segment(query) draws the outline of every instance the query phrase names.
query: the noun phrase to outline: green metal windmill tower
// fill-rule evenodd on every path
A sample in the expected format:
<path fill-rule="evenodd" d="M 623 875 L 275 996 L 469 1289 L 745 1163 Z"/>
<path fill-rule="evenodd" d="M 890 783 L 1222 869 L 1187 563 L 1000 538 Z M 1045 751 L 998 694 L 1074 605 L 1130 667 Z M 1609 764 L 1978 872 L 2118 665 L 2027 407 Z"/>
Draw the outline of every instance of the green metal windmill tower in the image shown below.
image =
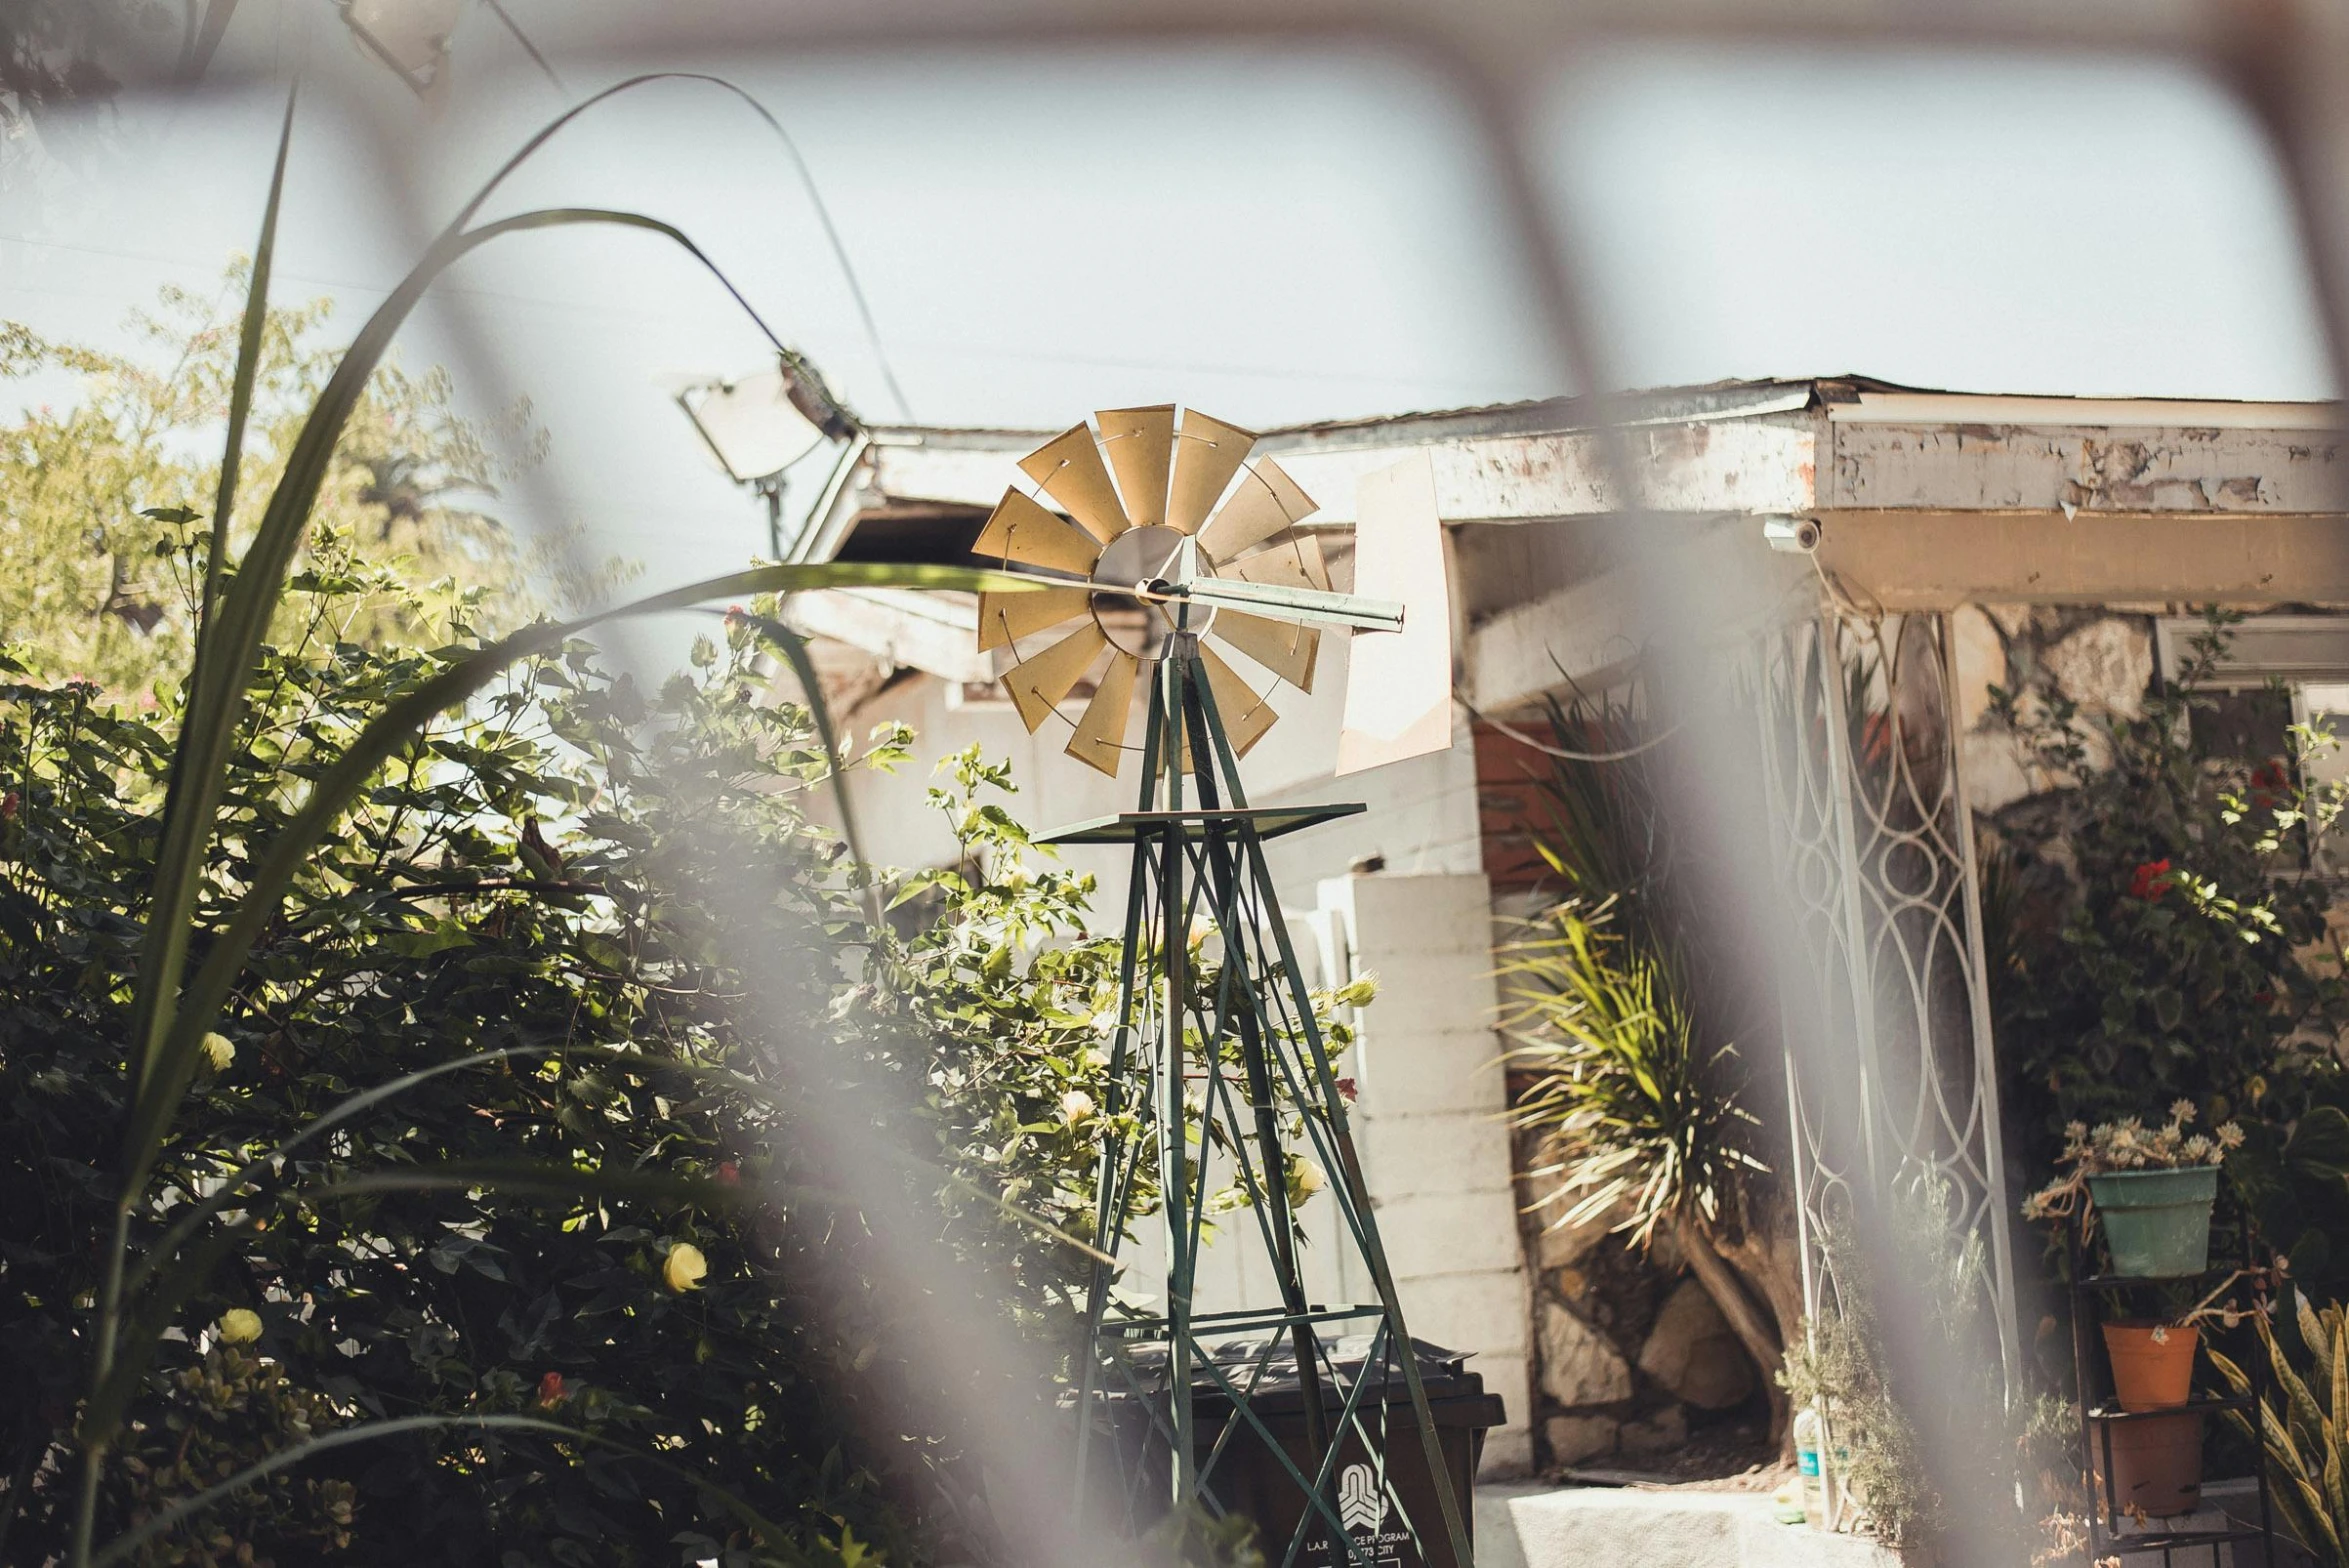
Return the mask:
<path fill-rule="evenodd" d="M 1264 809 L 1248 804 L 1238 766 L 1277 715 L 1214 643 L 1309 693 L 1324 631 L 1399 632 L 1404 605 L 1333 592 L 1318 537 L 1296 526 L 1317 508 L 1269 457 L 1248 463 L 1252 434 L 1174 406 L 1100 412 L 1022 460 L 1020 467 L 1072 522 L 1017 489 L 1008 490 L 973 549 L 1051 586 L 980 599 L 980 648 L 1012 651 L 1006 686 L 1033 733 L 1089 673 L 1094 685 L 1067 751 L 1112 777 L 1139 760 L 1136 809 L 1047 835 L 1045 842 L 1124 846 L 1131 852 L 1122 983 L 1104 1123 L 1147 1130 L 1107 1138 L 1097 1176 L 1094 1243 L 1114 1257 L 1153 1193 L 1166 1236 L 1164 1311 L 1146 1316 L 1113 1299 L 1111 1267 L 1095 1266 L 1076 1374 L 1081 1500 L 1110 1500 L 1136 1526 L 1173 1505 L 1249 1513 L 1274 1559 L 1285 1564 L 1466 1567 L 1471 1562 L 1460 1431 L 1442 1431 L 1430 1389 L 1469 1386 L 1409 1337 L 1328 1049 L 1267 868 L 1265 841 L 1364 809 L 1357 804 Z M 1307 1170 L 1325 1171 L 1339 1237 L 1376 1299 L 1350 1305 L 1313 1302 L 1305 1287 L 1294 1191 Z M 1193 1298 L 1213 1205 L 1216 1221 L 1260 1242 L 1278 1298 L 1209 1314 Z"/>

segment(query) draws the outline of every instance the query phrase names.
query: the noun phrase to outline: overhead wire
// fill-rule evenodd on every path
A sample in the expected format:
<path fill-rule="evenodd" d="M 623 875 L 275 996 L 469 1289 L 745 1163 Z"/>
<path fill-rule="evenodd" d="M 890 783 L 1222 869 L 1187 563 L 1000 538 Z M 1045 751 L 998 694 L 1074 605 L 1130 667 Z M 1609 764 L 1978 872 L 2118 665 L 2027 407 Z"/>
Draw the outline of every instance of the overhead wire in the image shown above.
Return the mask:
<path fill-rule="evenodd" d="M 501 0 L 482 0 L 489 8 L 554 88 L 566 98 L 571 97 L 571 90 L 544 54 L 540 51 L 507 10 Z"/>

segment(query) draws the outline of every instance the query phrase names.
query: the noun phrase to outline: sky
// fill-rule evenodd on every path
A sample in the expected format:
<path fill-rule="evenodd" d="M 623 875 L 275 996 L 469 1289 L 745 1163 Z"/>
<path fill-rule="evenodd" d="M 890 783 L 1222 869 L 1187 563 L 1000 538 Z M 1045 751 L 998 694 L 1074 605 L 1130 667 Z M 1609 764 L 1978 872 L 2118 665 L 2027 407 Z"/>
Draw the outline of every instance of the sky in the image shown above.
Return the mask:
<path fill-rule="evenodd" d="M 1393 57 L 1157 46 L 1150 51 L 659 61 L 726 74 L 789 129 L 837 223 L 906 403 L 898 405 L 788 156 L 751 109 L 706 84 L 657 84 L 602 106 L 548 146 L 489 209 L 568 203 L 642 210 L 679 224 L 867 418 L 1060 429 L 1094 408 L 1176 400 L 1250 426 L 1548 396 L 1582 385 L 1542 328 L 1528 251 L 1473 129 L 1442 83 Z M 1613 386 L 1839 372 L 1978 391 L 2321 398 L 2333 389 L 2280 181 L 2252 126 L 2215 88 L 2171 66 L 1720 51 L 1680 46 L 1591 54 L 1561 69 L 1530 130 L 1539 179 Z M 738 306 L 663 239 L 579 230 L 507 240 L 461 265 L 401 340 L 409 363 L 449 363 L 477 411 L 528 398 L 549 454 L 506 504 L 525 524 L 569 526 L 662 581 L 734 567 L 764 543 L 760 511 L 713 470 L 668 395 L 678 378 L 757 371 L 767 351 Z M 393 285 L 428 233 L 533 128 L 621 68 L 565 57 L 554 0 L 507 7 L 553 53 L 561 87 L 533 68 L 484 10 L 465 9 L 447 101 L 428 109 L 354 49 L 328 6 L 246 6 L 236 24 L 304 78 L 278 268 L 283 296 L 332 295 L 347 334 Z M 0 313 L 51 335 L 121 345 L 125 313 L 167 282 L 214 293 L 230 256 L 253 246 L 282 99 L 275 88 L 133 98 L 0 155 Z M 0 386 L 0 398 L 61 399 L 70 386 Z"/>

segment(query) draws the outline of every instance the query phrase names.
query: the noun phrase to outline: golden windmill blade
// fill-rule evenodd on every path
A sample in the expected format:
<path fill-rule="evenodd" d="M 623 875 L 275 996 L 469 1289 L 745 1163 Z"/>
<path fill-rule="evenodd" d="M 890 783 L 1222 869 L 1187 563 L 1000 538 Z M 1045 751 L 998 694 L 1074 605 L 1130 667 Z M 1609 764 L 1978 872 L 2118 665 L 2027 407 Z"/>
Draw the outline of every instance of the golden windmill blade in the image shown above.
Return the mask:
<path fill-rule="evenodd" d="M 1168 525 L 1186 534 L 1195 533 L 1218 501 L 1233 475 L 1240 469 L 1256 439 L 1255 434 L 1188 409 L 1184 416 L 1166 518 Z"/>
<path fill-rule="evenodd" d="M 972 548 L 974 554 L 995 556 L 1007 562 L 1050 569 L 1078 576 L 1089 576 L 1100 554 L 1100 542 L 1015 489 L 1007 489 Z"/>
<path fill-rule="evenodd" d="M 1030 733 L 1034 733 L 1062 699 L 1066 697 L 1108 643 L 1098 626 L 1087 622 L 1049 648 L 1018 664 L 1003 679 Z"/>
<path fill-rule="evenodd" d="M 1272 619 L 1230 609 L 1222 609 L 1213 623 L 1213 634 L 1304 693 L 1311 693 L 1321 629 Z"/>
<path fill-rule="evenodd" d="M 1067 754 L 1114 778 L 1122 759 L 1140 660 L 1122 650 L 1113 653 L 1067 749 Z"/>
<path fill-rule="evenodd" d="M 1279 718 L 1267 699 L 1257 694 L 1237 672 L 1211 649 L 1203 646 L 1198 652 L 1234 755 L 1245 756 Z"/>
<path fill-rule="evenodd" d="M 1082 422 L 1020 461 L 1020 467 L 1045 493 L 1063 505 L 1084 528 L 1105 544 L 1127 530 L 1129 523 L 1090 430 Z"/>
<path fill-rule="evenodd" d="M 1199 533 L 1200 542 L 1214 559 L 1225 562 L 1295 526 L 1318 507 L 1273 460 L 1267 456 L 1248 466 L 1231 497 Z"/>
<path fill-rule="evenodd" d="M 1095 414 L 1130 525 L 1141 529 L 1165 524 L 1177 410 L 1170 404 L 1144 408 L 1105 411 Z"/>
<path fill-rule="evenodd" d="M 1192 648 L 1235 755 L 1251 749 L 1278 719 L 1268 695 L 1199 638 L 1213 639 L 1281 682 L 1311 692 L 1325 627 L 1304 621 L 1378 625 L 1374 608 L 1367 619 L 1337 621 L 1319 542 L 1296 529 L 1317 505 L 1270 457 L 1247 460 L 1257 438 L 1238 426 L 1172 404 L 1102 411 L 1047 443 L 1017 465 L 1074 523 L 1032 496 L 1008 489 L 972 549 L 1012 565 L 1075 580 L 1025 595 L 981 595 L 979 648 L 1010 650 L 1015 660 L 1002 679 L 1027 728 L 1035 733 L 1097 667 L 1092 693 L 1075 725 L 1068 754 L 1112 776 L 1120 769 L 1141 677 L 1179 633 Z M 1022 657 L 1018 644 L 1061 627 L 1066 634 Z M 1262 585 L 1243 596 L 1215 580 Z"/>
<path fill-rule="evenodd" d="M 1225 565 L 1224 575 L 1255 583 L 1329 591 L 1331 584 L 1319 541 L 1311 536 L 1300 537 Z"/>

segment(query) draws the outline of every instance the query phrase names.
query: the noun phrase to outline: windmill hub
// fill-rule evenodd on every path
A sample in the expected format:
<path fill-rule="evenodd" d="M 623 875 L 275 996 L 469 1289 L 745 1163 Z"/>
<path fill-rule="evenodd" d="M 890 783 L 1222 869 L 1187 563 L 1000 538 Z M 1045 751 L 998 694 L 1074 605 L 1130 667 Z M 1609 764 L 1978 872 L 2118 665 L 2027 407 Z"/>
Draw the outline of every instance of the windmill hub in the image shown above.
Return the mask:
<path fill-rule="evenodd" d="M 1144 659 L 1156 659 L 1168 637 L 1177 631 L 1204 632 L 1214 619 L 1214 607 L 1167 597 L 1183 595 L 1198 569 L 1196 543 L 1189 535 L 1169 526 L 1147 526 L 1128 529 L 1108 543 L 1092 573 L 1094 617 L 1107 641 L 1122 651 Z"/>

